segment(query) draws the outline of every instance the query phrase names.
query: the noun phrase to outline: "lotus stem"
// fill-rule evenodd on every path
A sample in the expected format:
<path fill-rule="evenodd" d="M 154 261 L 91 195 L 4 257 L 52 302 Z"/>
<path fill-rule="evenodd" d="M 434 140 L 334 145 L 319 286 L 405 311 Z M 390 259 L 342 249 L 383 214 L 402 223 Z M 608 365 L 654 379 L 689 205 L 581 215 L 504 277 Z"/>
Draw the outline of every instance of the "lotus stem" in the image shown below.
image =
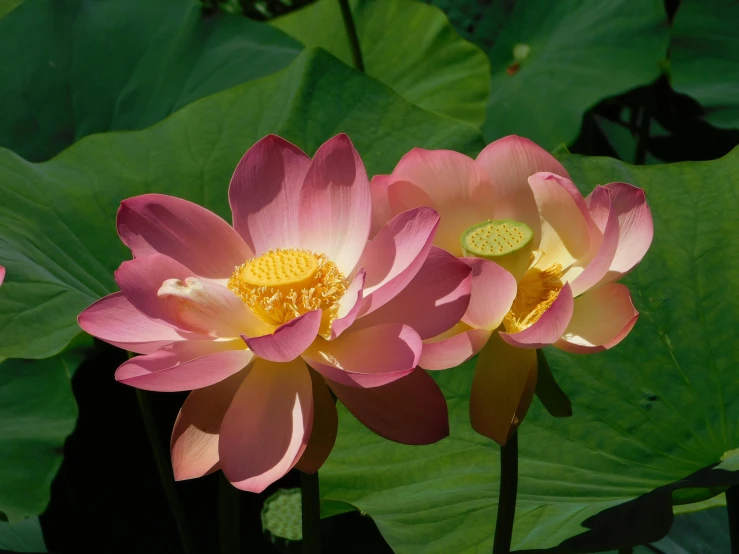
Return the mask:
<path fill-rule="evenodd" d="M 510 554 L 516 504 L 518 475 L 518 435 L 515 431 L 505 445 L 501 447 L 500 461 L 501 465 L 499 498 L 493 549 L 493 554 Z"/>
<path fill-rule="evenodd" d="M 300 471 L 301 496 L 302 518 L 302 536 L 303 554 L 317 554 L 321 551 L 320 528 L 320 503 L 318 473 L 310 474 Z"/>
<path fill-rule="evenodd" d="M 239 554 L 241 551 L 240 539 L 239 510 L 239 492 L 221 473 L 219 477 L 219 513 L 218 517 L 220 554 Z"/>
<path fill-rule="evenodd" d="M 339 0 L 339 4 L 341 11 L 344 24 L 349 42 L 353 60 L 356 69 L 362 72 L 365 72 L 363 58 L 360 46 L 359 39 L 349 3 L 349 0 Z"/>
<path fill-rule="evenodd" d="M 194 554 L 195 550 L 192 545 L 187 528 L 183 511 L 179 502 L 169 459 L 164 450 L 156 427 L 149 399 L 144 391 L 137 389 L 136 393 L 139 406 L 142 417 L 161 481 L 177 527 L 184 554 Z"/>

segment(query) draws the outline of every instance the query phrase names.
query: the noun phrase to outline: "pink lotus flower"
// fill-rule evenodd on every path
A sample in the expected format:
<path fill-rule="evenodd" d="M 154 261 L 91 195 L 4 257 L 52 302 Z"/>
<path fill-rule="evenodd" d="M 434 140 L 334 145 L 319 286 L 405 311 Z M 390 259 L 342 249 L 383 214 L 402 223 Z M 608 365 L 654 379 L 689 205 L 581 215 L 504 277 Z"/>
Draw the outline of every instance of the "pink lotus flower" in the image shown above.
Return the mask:
<path fill-rule="evenodd" d="M 377 228 L 396 214 L 420 205 L 436 208 L 442 217 L 434 244 L 461 258 L 473 268 L 472 298 L 467 312 L 454 330 L 425 341 L 420 365 L 428 369 L 442 369 L 456 365 L 481 351 L 471 393 L 471 420 L 476 431 L 503 444 L 523 418 L 533 397 L 537 366 L 535 349 L 550 345 L 573 353 L 591 353 L 611 348 L 625 338 L 638 318 L 626 285 L 615 283 L 644 257 L 653 237 L 652 218 L 642 190 L 622 182 L 599 186 L 584 199 L 556 159 L 529 140 L 511 135 L 488 145 L 475 160 L 456 152 L 415 149 L 403 157 L 391 175 L 376 176 L 372 181 L 373 226 Z"/>
<path fill-rule="evenodd" d="M 334 443 L 337 426 L 336 407 L 326 384 L 357 418 L 375 432 L 392 440 L 412 444 L 430 444 L 449 434 L 445 398 L 430 377 L 417 367 L 424 340 L 451 328 L 467 310 L 472 276 L 469 267 L 431 243 L 440 218 L 432 208 L 413 208 L 394 217 L 368 242 L 371 220 L 370 188 L 363 164 L 347 136 L 341 134 L 321 146 L 312 160 L 295 146 L 274 135 L 264 138 L 248 151 L 237 166 L 229 188 L 234 227 L 203 207 L 177 198 L 150 193 L 123 201 L 117 219 L 119 236 L 132 251 L 135 259 L 123 263 L 114 276 L 122 291 L 106 297 L 86 309 L 79 317 L 80 326 L 95 337 L 140 354 L 117 368 L 116 380 L 151 391 L 190 391 L 175 424 L 170 448 L 176 479 L 192 479 L 220 468 L 237 488 L 259 492 L 294 467 L 314 473 L 326 459 Z"/>

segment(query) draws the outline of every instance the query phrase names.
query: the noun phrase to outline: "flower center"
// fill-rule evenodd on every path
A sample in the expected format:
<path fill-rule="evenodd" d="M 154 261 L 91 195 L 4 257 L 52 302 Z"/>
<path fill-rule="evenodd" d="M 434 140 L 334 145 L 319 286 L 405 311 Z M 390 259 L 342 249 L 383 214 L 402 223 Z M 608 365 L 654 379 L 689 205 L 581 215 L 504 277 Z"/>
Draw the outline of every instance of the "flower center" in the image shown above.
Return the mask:
<path fill-rule="evenodd" d="M 489 220 L 468 228 L 462 235 L 462 247 L 464 251 L 475 256 L 494 260 L 498 257 L 510 254 L 524 248 L 533 239 L 533 233 L 529 226 L 524 223 L 512 220 L 503 220 L 493 221 Z"/>
<path fill-rule="evenodd" d="M 513 220 L 488 220 L 481 223 L 474 225 L 463 232 L 461 236 L 461 245 L 465 256 L 473 256 L 487 259 L 494 262 L 513 274 L 517 280 L 521 279 L 531 264 L 532 258 L 531 245 L 533 237 L 533 232 L 529 226 L 524 223 Z"/>
<path fill-rule="evenodd" d="M 529 269 L 518 283 L 517 294 L 509 312 L 505 316 L 503 322 L 506 332 L 513 333 L 521 331 L 533 325 L 552 304 L 556 299 L 563 286 L 561 279 L 563 273 L 561 264 L 557 263 L 543 270 L 533 268 Z"/>
<path fill-rule="evenodd" d="M 234 271 L 228 282 L 228 288 L 244 301 L 253 312 L 266 323 L 273 325 L 280 325 L 286 323 L 307 312 L 319 309 L 325 310 L 320 334 L 330 333 L 330 326 L 338 311 L 338 301 L 346 291 L 347 283 L 337 266 L 324 255 L 300 249 L 277 249 L 248 260 Z"/>

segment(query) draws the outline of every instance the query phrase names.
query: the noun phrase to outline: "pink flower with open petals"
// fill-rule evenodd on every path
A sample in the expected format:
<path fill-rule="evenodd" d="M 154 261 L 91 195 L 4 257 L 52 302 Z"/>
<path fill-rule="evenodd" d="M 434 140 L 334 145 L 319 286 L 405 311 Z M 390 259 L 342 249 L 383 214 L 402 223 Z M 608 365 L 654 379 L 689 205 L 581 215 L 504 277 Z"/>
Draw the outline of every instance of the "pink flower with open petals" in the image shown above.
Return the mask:
<path fill-rule="evenodd" d="M 440 218 L 432 208 L 416 207 L 394 216 L 368 243 L 371 221 L 370 188 L 363 164 L 347 136 L 339 135 L 322 145 L 312 159 L 290 143 L 276 136 L 267 136 L 249 149 L 236 168 L 229 189 L 233 228 L 211 211 L 181 199 L 151 193 L 123 201 L 117 219 L 119 235 L 135 258 L 122 264 L 114 276 L 121 290 L 88 307 L 79 317 L 80 326 L 95 337 L 140 354 L 117 368 L 116 380 L 149 391 L 190 391 L 175 424 L 170 446 L 176 479 L 196 478 L 220 468 L 237 488 L 259 492 L 294 467 L 314 473 L 326 459 L 334 443 L 337 426 L 336 408 L 327 385 L 356 417 L 379 435 L 408 444 L 430 444 L 448 435 L 446 404 L 440 391 L 428 374 L 417 368 L 424 340 L 450 329 L 466 311 L 470 299 L 471 268 L 432 244 Z"/>
<path fill-rule="evenodd" d="M 489 144 L 475 160 L 456 152 L 415 149 L 402 158 L 391 175 L 376 176 L 371 183 L 373 202 L 373 230 L 402 211 L 422 206 L 435 207 L 442 219 L 433 243 L 465 261 L 473 270 L 472 297 L 467 313 L 453 330 L 424 341 L 420 365 L 428 369 L 442 369 L 459 364 L 480 351 L 471 397 L 471 419 L 475 430 L 503 444 L 521 421 L 533 399 L 537 366 L 535 350 L 549 344 L 568 352 L 591 353 L 611 348 L 625 338 L 639 317 L 626 286 L 615 282 L 641 261 L 653 239 L 653 221 L 642 190 L 623 182 L 598 186 L 584 199 L 556 159 L 528 139 L 510 136 Z"/>

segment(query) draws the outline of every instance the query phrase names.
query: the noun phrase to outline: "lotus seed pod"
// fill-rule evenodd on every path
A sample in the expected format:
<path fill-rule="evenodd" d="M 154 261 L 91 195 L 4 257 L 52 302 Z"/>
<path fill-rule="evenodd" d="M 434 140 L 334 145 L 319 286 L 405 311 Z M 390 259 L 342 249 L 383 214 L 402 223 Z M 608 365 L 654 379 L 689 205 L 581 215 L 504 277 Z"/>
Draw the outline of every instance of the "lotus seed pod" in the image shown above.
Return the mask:
<path fill-rule="evenodd" d="M 290 553 L 297 550 L 298 542 L 302 540 L 302 523 L 301 492 L 299 488 L 292 489 L 280 489 L 266 499 L 261 512 L 263 531 L 268 534 L 273 544 L 282 552 Z"/>

